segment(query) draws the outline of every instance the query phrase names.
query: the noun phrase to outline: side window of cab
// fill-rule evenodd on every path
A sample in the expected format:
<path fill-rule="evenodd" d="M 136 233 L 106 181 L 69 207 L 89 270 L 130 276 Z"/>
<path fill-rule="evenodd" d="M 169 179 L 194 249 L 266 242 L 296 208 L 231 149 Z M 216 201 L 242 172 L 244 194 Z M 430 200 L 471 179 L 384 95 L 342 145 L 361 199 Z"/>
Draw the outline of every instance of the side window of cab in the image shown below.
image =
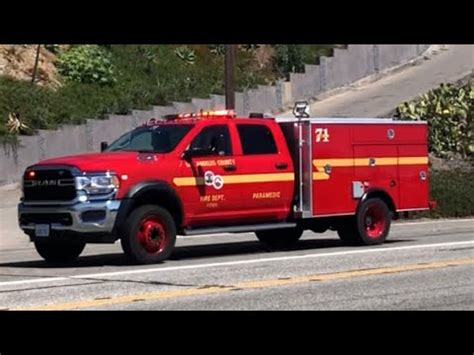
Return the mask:
<path fill-rule="evenodd" d="M 230 136 L 229 131 L 227 125 L 211 125 L 213 126 L 208 126 L 202 129 L 200 133 L 194 138 L 190 145 L 190 150 L 202 152 L 202 155 L 215 156 L 228 156 L 232 155 L 232 149 Z"/>
<path fill-rule="evenodd" d="M 278 154 L 277 146 L 273 135 L 269 127 L 265 125 L 249 124 L 237 124 L 237 128 L 239 136 L 241 141 L 243 153 L 245 155 L 259 155 Z"/>

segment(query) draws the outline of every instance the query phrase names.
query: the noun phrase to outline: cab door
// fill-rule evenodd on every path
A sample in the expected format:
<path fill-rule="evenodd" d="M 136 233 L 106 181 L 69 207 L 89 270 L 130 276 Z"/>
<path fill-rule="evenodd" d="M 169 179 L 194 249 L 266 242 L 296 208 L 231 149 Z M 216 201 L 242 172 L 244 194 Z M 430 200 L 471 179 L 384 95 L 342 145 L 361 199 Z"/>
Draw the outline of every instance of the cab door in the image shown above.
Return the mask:
<path fill-rule="evenodd" d="M 243 207 L 240 213 L 245 223 L 273 220 L 282 220 L 288 217 L 292 204 L 294 189 L 294 178 L 293 163 L 281 131 L 278 126 L 272 126 L 273 122 L 246 122 L 242 121 L 234 122 L 233 129 L 239 141 L 239 153 L 234 157 L 237 169 L 233 181 L 240 190 Z"/>
<path fill-rule="evenodd" d="M 239 186 L 226 183 L 226 175 L 234 173 L 235 167 L 235 159 L 233 155 L 233 144 L 230 134 L 228 124 L 205 125 L 195 136 L 187 148 L 192 156 L 181 160 L 175 181 L 185 209 L 189 223 L 193 225 L 215 225 L 229 222 L 241 207 Z"/>

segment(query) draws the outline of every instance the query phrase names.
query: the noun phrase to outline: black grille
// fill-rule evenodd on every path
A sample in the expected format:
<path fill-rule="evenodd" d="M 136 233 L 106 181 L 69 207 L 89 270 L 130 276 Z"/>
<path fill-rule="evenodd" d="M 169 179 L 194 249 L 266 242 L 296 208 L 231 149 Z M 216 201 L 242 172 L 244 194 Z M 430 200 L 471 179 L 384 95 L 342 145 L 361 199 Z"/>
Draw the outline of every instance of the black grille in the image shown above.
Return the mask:
<path fill-rule="evenodd" d="M 95 222 L 103 220 L 106 218 L 106 212 L 103 210 L 90 210 L 92 211 L 87 211 L 82 213 L 81 216 L 82 221 L 87 223 L 88 222 Z"/>
<path fill-rule="evenodd" d="M 51 223 L 60 224 L 66 226 L 72 226 L 72 216 L 68 213 L 22 213 L 20 217 L 20 225 L 27 225 L 32 223 L 35 224 L 53 224 Z"/>
<path fill-rule="evenodd" d="M 26 172 L 24 178 L 24 201 L 68 201 L 73 200 L 76 196 L 76 192 L 74 184 L 74 178 L 70 170 L 64 169 L 38 170 L 33 169 Z M 34 177 L 29 176 L 29 171 L 34 171 Z"/>

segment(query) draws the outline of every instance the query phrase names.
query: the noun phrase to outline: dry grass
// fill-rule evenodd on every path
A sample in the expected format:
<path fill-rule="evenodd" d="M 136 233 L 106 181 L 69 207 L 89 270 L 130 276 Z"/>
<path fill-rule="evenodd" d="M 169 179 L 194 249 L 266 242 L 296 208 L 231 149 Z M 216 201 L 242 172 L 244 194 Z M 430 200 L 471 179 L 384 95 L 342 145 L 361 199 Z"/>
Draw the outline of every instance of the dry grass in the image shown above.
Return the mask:
<path fill-rule="evenodd" d="M 37 45 L 0 45 L 0 75 L 5 75 L 10 76 L 16 79 L 31 81 L 35 62 Z M 43 86 L 58 87 L 60 86 L 59 76 L 54 63 L 57 57 L 42 46 L 41 46 L 37 72 L 36 83 Z"/>

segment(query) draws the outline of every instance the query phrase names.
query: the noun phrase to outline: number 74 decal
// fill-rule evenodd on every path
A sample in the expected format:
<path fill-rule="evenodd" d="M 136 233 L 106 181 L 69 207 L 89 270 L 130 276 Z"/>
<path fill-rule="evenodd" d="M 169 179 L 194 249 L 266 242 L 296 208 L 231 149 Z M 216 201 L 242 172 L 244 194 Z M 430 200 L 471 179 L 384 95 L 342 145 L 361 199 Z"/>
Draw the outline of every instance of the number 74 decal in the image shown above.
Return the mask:
<path fill-rule="evenodd" d="M 329 142 L 329 137 L 328 129 L 326 128 L 318 128 L 315 130 L 316 138 L 316 142 Z"/>

